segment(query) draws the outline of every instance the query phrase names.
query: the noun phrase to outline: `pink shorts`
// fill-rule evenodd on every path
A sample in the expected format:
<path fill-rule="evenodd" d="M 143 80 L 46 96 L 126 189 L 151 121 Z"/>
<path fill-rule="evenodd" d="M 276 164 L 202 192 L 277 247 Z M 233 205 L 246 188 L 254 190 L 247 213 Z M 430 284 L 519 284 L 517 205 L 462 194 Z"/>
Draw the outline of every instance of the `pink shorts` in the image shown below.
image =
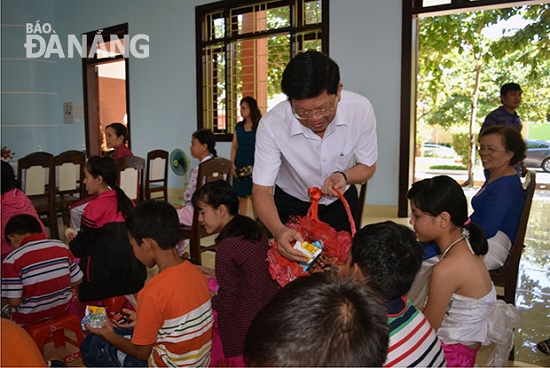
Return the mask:
<path fill-rule="evenodd" d="M 459 343 L 451 344 L 446 344 L 442 342 L 442 344 L 446 361 L 448 367 L 474 367 L 477 355 L 477 351 L 465 345 Z"/>

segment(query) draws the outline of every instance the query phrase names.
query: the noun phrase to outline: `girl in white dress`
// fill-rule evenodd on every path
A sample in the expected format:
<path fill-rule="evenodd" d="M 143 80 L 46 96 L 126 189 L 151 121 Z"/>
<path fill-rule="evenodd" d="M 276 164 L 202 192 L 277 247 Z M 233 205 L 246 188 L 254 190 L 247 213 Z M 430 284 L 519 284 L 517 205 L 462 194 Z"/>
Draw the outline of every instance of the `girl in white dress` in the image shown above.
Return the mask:
<path fill-rule="evenodd" d="M 495 290 L 482 256 L 487 253 L 488 247 L 487 240 L 482 230 L 468 218 L 467 200 L 460 185 L 453 179 L 447 176 L 438 176 L 414 183 L 408 193 L 412 211 L 411 223 L 420 241 L 436 241 L 441 251 L 440 261 L 433 268 L 429 283 L 428 300 L 423 312 L 443 343 L 444 352 L 448 366 L 473 367 L 480 346 L 495 342 L 498 347 L 494 350 L 498 355 L 492 364 L 502 364 L 511 348 L 514 326 L 517 313 L 514 306 L 497 303 Z"/>

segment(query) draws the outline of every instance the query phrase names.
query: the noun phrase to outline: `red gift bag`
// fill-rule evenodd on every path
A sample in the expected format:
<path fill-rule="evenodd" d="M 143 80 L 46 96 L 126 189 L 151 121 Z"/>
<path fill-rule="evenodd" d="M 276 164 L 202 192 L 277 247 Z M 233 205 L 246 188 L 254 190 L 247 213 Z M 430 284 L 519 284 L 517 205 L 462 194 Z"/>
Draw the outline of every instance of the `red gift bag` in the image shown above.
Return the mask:
<path fill-rule="evenodd" d="M 351 234 L 346 231 L 337 231 L 328 224 L 318 219 L 318 207 L 319 201 L 322 195 L 320 188 L 314 187 L 308 189 L 311 205 L 306 216 L 301 217 L 297 216 L 293 217 L 287 222 L 286 226 L 298 231 L 306 242 L 320 241 L 323 245 L 321 255 L 315 259 L 313 264 L 307 272 L 296 262 L 290 260 L 280 254 L 278 250 L 278 245 L 276 239 L 270 239 L 270 248 L 267 253 L 267 260 L 269 263 L 269 270 L 272 278 L 278 282 L 282 287 L 299 277 L 315 272 L 339 272 L 345 264 L 351 244 L 352 238 L 356 231 L 354 220 L 350 210 L 349 205 L 343 195 L 337 191 L 339 197 L 345 208 L 351 227 Z"/>

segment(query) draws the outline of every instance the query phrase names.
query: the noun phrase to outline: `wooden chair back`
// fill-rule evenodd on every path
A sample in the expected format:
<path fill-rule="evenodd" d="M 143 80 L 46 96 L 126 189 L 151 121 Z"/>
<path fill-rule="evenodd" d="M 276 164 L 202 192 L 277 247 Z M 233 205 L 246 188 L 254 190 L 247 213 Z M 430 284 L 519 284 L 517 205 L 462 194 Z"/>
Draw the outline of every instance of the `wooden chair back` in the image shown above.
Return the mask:
<path fill-rule="evenodd" d="M 230 160 L 220 157 L 216 157 L 199 164 L 197 180 L 197 191 L 205 183 L 220 180 L 224 180 L 231 184 L 231 169 L 232 165 Z M 191 259 L 193 263 L 200 265 L 202 264 L 201 255 L 202 252 L 212 249 L 214 247 L 201 247 L 201 238 L 212 234 L 207 234 L 199 223 L 198 218 L 199 213 L 197 208 L 194 208 L 193 221 L 191 226 L 180 225 L 180 239 L 190 239 L 190 243 L 189 247 Z"/>
<path fill-rule="evenodd" d="M 119 186 L 131 200 L 136 203 L 142 201 L 143 185 L 143 174 L 145 167 L 145 159 L 137 156 L 128 156 L 117 159 L 117 164 L 119 171 Z"/>
<path fill-rule="evenodd" d="M 521 257 L 524 246 L 524 242 L 534 193 L 536 186 L 536 172 L 530 169 L 526 174 L 524 183 L 525 197 L 525 202 L 521 214 L 517 229 L 515 238 L 508 257 L 504 265 L 498 269 L 490 271 L 491 278 L 495 286 L 504 287 L 504 294 L 498 297 L 508 303 L 515 304 L 515 300 L 519 267 Z"/>
<path fill-rule="evenodd" d="M 360 185 L 360 188 L 358 196 L 358 204 L 355 222 L 357 230 L 360 230 L 362 226 L 362 220 L 363 212 L 365 204 L 367 189 L 367 182 L 365 182 Z"/>
<path fill-rule="evenodd" d="M 50 236 L 53 238 L 59 238 L 56 220 L 56 215 L 53 209 L 53 204 L 55 200 L 54 191 L 50 189 L 55 187 L 55 179 L 53 167 L 53 155 L 45 152 L 35 152 L 19 159 L 17 165 L 17 179 L 20 181 L 22 189 L 31 201 L 41 219 L 50 229 Z"/>
<path fill-rule="evenodd" d="M 55 187 L 54 200 L 55 213 L 62 213 L 65 226 L 70 226 L 70 206 L 77 202 L 86 196 L 85 186 L 83 182 L 84 178 L 84 169 L 86 161 L 85 153 L 75 150 L 70 150 L 61 153 L 53 158 L 53 168 Z"/>
<path fill-rule="evenodd" d="M 151 194 L 161 192 L 162 196 L 155 196 L 154 199 L 162 199 L 167 202 L 168 198 L 167 190 L 168 186 L 168 167 L 169 153 L 164 150 L 159 149 L 148 152 L 147 157 L 147 164 L 144 187 L 145 197 L 148 200 L 152 198 Z"/>

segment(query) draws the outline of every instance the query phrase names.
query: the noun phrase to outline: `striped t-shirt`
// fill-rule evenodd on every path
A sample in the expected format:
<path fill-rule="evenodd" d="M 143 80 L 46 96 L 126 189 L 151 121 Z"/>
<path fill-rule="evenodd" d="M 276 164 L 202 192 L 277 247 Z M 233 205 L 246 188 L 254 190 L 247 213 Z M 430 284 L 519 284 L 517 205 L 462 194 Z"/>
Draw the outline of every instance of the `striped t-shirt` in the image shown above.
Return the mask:
<path fill-rule="evenodd" d="M 72 298 L 71 284 L 79 281 L 83 275 L 71 252 L 65 244 L 58 240 L 46 239 L 45 234 L 33 234 L 23 239 L 22 244 L 8 255 L 2 264 L 2 297 L 13 299 L 21 298 L 20 304 L 12 309 L 12 316 L 15 322 L 22 325 L 30 324 L 59 315 L 66 311 Z"/>
<path fill-rule="evenodd" d="M 384 365 L 388 367 L 397 366 L 406 366 L 439 367 L 446 366 L 444 355 L 441 343 L 435 332 L 424 315 L 414 307 L 410 301 L 406 298 L 390 300 L 386 305 L 388 312 L 388 321 L 390 329 L 390 338 L 387 359 Z"/>
<path fill-rule="evenodd" d="M 149 366 L 209 366 L 210 360 L 213 319 L 211 306 L 210 293 L 206 279 L 198 268 L 186 260 L 182 264 L 165 269 L 151 279 L 138 294 L 136 316 L 136 323 L 131 342 L 136 345 L 153 345 L 153 350 L 149 359 Z"/>

